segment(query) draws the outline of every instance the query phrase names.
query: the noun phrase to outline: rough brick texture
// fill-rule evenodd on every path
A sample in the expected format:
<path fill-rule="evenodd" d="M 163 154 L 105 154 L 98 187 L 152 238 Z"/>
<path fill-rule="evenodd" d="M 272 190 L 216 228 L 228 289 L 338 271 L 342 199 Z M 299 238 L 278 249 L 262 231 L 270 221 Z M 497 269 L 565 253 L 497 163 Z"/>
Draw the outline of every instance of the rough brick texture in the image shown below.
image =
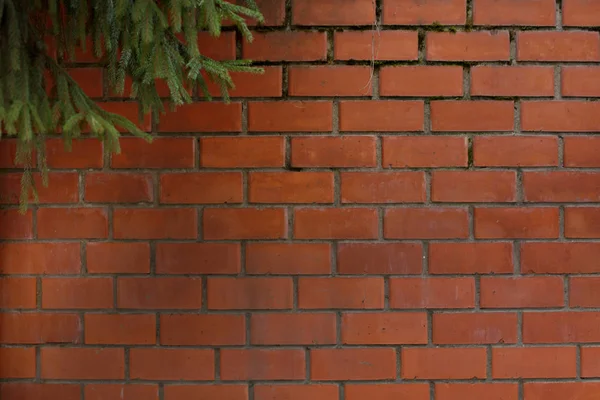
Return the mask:
<path fill-rule="evenodd" d="M 17 212 L 21 171 L 14 163 L 15 141 L 0 140 L 0 397 L 4 400 L 381 400 L 592 400 L 600 393 L 600 194 L 600 116 L 600 0 L 256 0 L 266 16 L 265 27 L 255 27 L 254 43 L 242 43 L 229 24 L 218 40 L 203 34 L 198 40 L 203 53 L 220 60 L 249 57 L 267 69 L 264 75 L 232 74 L 236 85 L 230 104 L 221 103 L 219 89 L 209 84 L 214 102 L 202 102 L 198 88 L 190 88 L 197 101 L 163 117 L 159 124 L 143 123 L 156 137 L 152 145 L 131 136 L 121 139 L 122 154 L 105 157 L 100 141 L 77 140 L 69 153 L 57 138 L 47 141 L 50 188 L 39 187 L 39 202 L 23 215 Z M 102 64 L 81 53 L 70 71 L 86 92 L 108 109 L 134 117 L 136 104 L 104 91 Z"/>

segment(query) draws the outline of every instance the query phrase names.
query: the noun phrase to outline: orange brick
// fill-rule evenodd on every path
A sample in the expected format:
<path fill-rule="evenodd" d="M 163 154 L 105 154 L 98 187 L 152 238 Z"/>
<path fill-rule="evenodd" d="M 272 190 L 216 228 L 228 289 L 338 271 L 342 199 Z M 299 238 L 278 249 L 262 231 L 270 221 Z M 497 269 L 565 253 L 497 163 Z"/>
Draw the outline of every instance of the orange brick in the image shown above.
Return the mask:
<path fill-rule="evenodd" d="M 44 186 L 41 174 L 33 172 L 33 182 L 38 195 L 38 204 L 56 203 L 65 204 L 77 203 L 79 199 L 78 176 L 76 173 L 49 173 L 47 177 L 48 179 L 48 184 Z M 4 173 L 0 175 L 0 204 L 13 204 L 15 205 L 20 203 L 22 173 Z M 34 197 L 30 192 L 29 201 L 33 203 Z"/>
<path fill-rule="evenodd" d="M 433 201 L 438 202 L 514 202 L 516 198 L 516 174 L 512 171 L 434 171 L 432 175 L 432 182 L 431 197 Z"/>
<path fill-rule="evenodd" d="M 492 377 L 495 379 L 526 378 L 574 378 L 576 375 L 576 348 L 574 347 L 546 347 L 524 348 L 492 348 Z"/>
<path fill-rule="evenodd" d="M 45 208 L 38 210 L 37 215 L 38 222 L 37 229 L 39 238 L 44 239 L 51 239 L 55 238 L 68 239 L 83 239 L 106 238 L 108 235 L 108 217 L 107 210 L 103 208 Z"/>
<path fill-rule="evenodd" d="M 431 101 L 431 122 L 433 131 L 460 132 L 471 131 L 475 132 L 482 131 L 513 131 L 514 123 L 514 119 L 513 102 L 509 101 L 481 100 L 483 101 Z"/>
<path fill-rule="evenodd" d="M 246 72 L 230 72 L 231 78 L 235 86 L 233 89 L 229 89 L 228 93 L 231 98 L 236 98 L 241 97 L 245 98 L 264 97 L 281 97 L 282 93 L 282 66 L 261 66 L 265 72 L 261 74 L 250 74 Z M 207 81 L 207 86 L 210 94 L 215 97 L 221 97 L 222 95 L 220 86 L 210 81 Z M 261 0 L 264 1 L 274 1 L 272 0 Z M 265 15 L 265 10 L 262 15 Z"/>
<path fill-rule="evenodd" d="M 523 343 L 563 343 L 567 342 L 592 343 L 599 342 L 600 334 L 600 313 L 596 312 L 583 312 L 572 311 L 568 312 L 527 312 L 523 314 Z"/>
<path fill-rule="evenodd" d="M 236 239 L 270 239 L 285 238 L 287 235 L 287 219 L 286 210 L 282 208 L 267 208 L 263 209 L 253 208 L 237 209 L 211 208 L 204 210 L 203 217 L 203 238 L 209 240 Z"/>
<path fill-rule="evenodd" d="M 350 3 L 343 0 L 292 0 L 292 23 L 296 25 L 371 25 L 375 22 L 375 4 L 370 0 L 356 0 Z"/>
<path fill-rule="evenodd" d="M 167 209 L 145 208 L 118 208 L 113 211 L 113 234 L 116 239 L 195 239 L 197 236 L 197 214 L 195 209 L 191 208 L 173 208 Z"/>
<path fill-rule="evenodd" d="M 204 167 L 222 168 L 283 167 L 284 163 L 284 137 L 206 137 L 200 139 L 200 165 Z M 258 147 L 262 151 L 255 151 Z"/>
<path fill-rule="evenodd" d="M 378 32 L 370 30 L 368 31 L 338 31 L 334 32 L 334 58 L 337 60 L 371 60 L 384 61 L 417 60 L 418 56 L 418 35 L 416 31 L 404 31 L 398 30 L 382 31 Z"/>
<path fill-rule="evenodd" d="M 564 298 L 563 294 L 564 288 L 563 277 L 482 277 L 480 285 L 480 302 L 482 308 L 517 308 L 562 307 L 564 304 Z"/>
<path fill-rule="evenodd" d="M 196 142 L 194 138 L 188 137 L 162 137 L 156 138 L 150 143 L 143 139 L 139 138 L 124 137 L 120 139 L 121 153 L 112 155 L 111 168 L 140 168 L 149 169 L 172 168 L 192 168 L 195 164 L 195 154 Z"/>
<path fill-rule="evenodd" d="M 486 377 L 486 348 L 403 348 L 401 355 L 403 366 L 401 373 L 403 379 L 473 379 Z"/>
<path fill-rule="evenodd" d="M 550 67 L 526 66 L 476 66 L 471 69 L 471 95 L 480 96 L 554 96 L 554 69 Z M 503 0 L 512 2 L 516 0 Z M 537 0 L 526 0 L 529 1 L 539 1 Z"/>
<path fill-rule="evenodd" d="M 49 309 L 80 309 L 113 308 L 113 278 L 93 278 L 78 277 L 74 278 L 42 278 L 42 308 Z"/>
<path fill-rule="evenodd" d="M 201 296 L 202 288 L 201 280 L 197 278 L 159 278 L 150 277 L 146 278 L 119 278 L 117 281 L 117 308 L 126 309 L 196 309 L 200 308 L 202 304 L 202 300 Z"/>
<path fill-rule="evenodd" d="M 342 314 L 341 328 L 341 339 L 343 344 L 360 345 L 371 344 L 376 345 L 427 344 L 427 317 L 426 313 L 387 313 L 346 313 Z"/>
<path fill-rule="evenodd" d="M 550 0 L 475 0 L 473 7 L 473 20 L 475 25 L 502 25 L 511 26 L 515 25 L 536 26 L 554 26 L 556 13 L 555 8 L 555 2 Z"/>
<path fill-rule="evenodd" d="M 79 273 L 81 268 L 80 251 L 80 243 L 0 243 L 0 253 L 2 256 L 2 263 L 0 263 L 0 273 L 5 274 L 70 274 Z"/>
<path fill-rule="evenodd" d="M 334 178 L 333 173 L 329 172 L 251 172 L 249 175 L 249 201 L 252 203 L 333 203 L 334 199 Z"/>
<path fill-rule="evenodd" d="M 190 315 L 182 314 L 178 315 L 168 314 L 163 314 L 160 318 L 160 343 L 163 345 L 178 345 L 195 346 L 218 345 L 242 345 L 246 343 L 245 324 L 245 320 L 243 315 L 221 315 L 217 314 L 203 315 Z"/>
<path fill-rule="evenodd" d="M 600 60 L 600 38 L 598 32 L 572 31 L 529 31 L 517 33 L 517 60 L 522 61 L 596 61 Z"/>
<path fill-rule="evenodd" d="M 347 132 L 372 132 L 423 131 L 423 126 L 424 106 L 422 101 L 368 100 L 362 101 L 341 101 L 339 110 L 340 124 L 340 130 Z"/>
<path fill-rule="evenodd" d="M 291 145 L 291 164 L 295 167 L 372 167 L 376 166 L 377 161 L 376 156 L 376 138 L 372 136 L 355 136 L 323 137 L 311 136 L 305 137 L 292 138 Z"/>
<path fill-rule="evenodd" d="M 246 243 L 246 272 L 249 274 L 269 274 L 273 275 L 284 274 L 292 274 L 296 275 L 307 274 L 327 274 L 331 272 L 331 245 L 328 243 Z"/>
<path fill-rule="evenodd" d="M 104 161 L 103 143 L 98 138 L 73 140 L 70 150 L 66 148 L 66 142 L 62 139 L 55 139 L 53 138 L 46 141 L 46 160 L 48 167 L 55 169 L 76 168 L 102 168 Z"/>
<path fill-rule="evenodd" d="M 466 137 L 462 136 L 422 136 L 389 136 L 383 137 L 382 163 L 385 168 L 396 168 L 443 167 L 466 167 L 468 164 L 468 150 Z"/>
<path fill-rule="evenodd" d="M 254 388 L 254 399 L 259 400 L 276 400 L 280 399 L 295 400 L 303 400 L 309 398 L 323 400 L 338 400 L 338 395 L 339 389 L 337 385 L 333 384 L 306 384 L 284 385 L 279 384 L 275 385 L 261 384 L 257 384 Z"/>
<path fill-rule="evenodd" d="M 600 347 L 581 347 L 581 375 L 583 378 L 596 377 L 600 377 L 600 362 L 598 361 L 600 356 Z"/>
<path fill-rule="evenodd" d="M 158 385 L 154 384 L 87 384 L 84 388 L 85 399 L 90 400 L 104 400 L 112 398 L 119 398 L 122 400 L 158 400 L 159 396 L 159 392 Z"/>
<path fill-rule="evenodd" d="M 358 278 L 325 278 L 321 277 L 317 278 L 300 277 L 298 283 L 298 307 L 304 309 L 372 309 L 383 308 L 384 302 L 384 285 L 383 278 L 378 277 Z"/>
<path fill-rule="evenodd" d="M 600 271 L 600 265 L 594 261 L 600 256 L 600 245 L 596 243 L 521 243 L 521 269 L 523 273 L 548 273 L 552 274 L 563 273 L 596 273 Z"/>
<path fill-rule="evenodd" d="M 570 398 L 579 399 L 593 398 L 600 388 L 600 384 L 598 382 L 580 381 L 578 382 L 530 382 L 524 384 L 524 395 L 527 400 L 554 400 Z"/>
<path fill-rule="evenodd" d="M 207 298 L 208 308 L 212 310 L 245 309 L 289 309 L 292 307 L 293 299 L 292 279 L 280 277 L 258 278 L 209 278 L 207 286 Z"/>
<path fill-rule="evenodd" d="M 85 344 L 134 344 L 147 345 L 156 343 L 156 319 L 155 315 L 145 314 L 129 314 L 125 315 L 113 314 L 86 314 L 84 319 L 85 325 Z"/>
<path fill-rule="evenodd" d="M 387 25 L 427 25 L 437 23 L 444 25 L 461 25 L 466 23 L 466 0 L 429 0 L 425 2 L 418 0 L 385 0 L 383 10 L 383 23 Z"/>
<path fill-rule="evenodd" d="M 164 400 L 181 400 L 193 398 L 202 398 L 228 400 L 248 400 L 248 386 L 240 384 L 231 385 L 221 384 L 201 384 L 197 385 L 175 384 L 173 385 L 166 385 L 164 388 Z"/>
<path fill-rule="evenodd" d="M 159 181 L 160 193 L 160 202 L 164 204 L 222 204 L 241 203 L 243 199 L 243 195 L 242 174 L 238 172 L 226 173 L 172 173 L 162 174 Z"/>
<path fill-rule="evenodd" d="M 211 349 L 191 349 L 169 348 L 134 348 L 130 350 L 130 376 L 132 379 L 153 380 L 171 380 L 175 381 L 186 380 L 214 380 L 215 375 L 214 366 L 214 351 Z"/>
<path fill-rule="evenodd" d="M 256 313 L 251 316 L 250 324 L 251 328 L 250 336 L 252 345 L 313 345 L 335 344 L 336 340 L 336 318 L 334 313 L 270 313 L 260 314 Z"/>
<path fill-rule="evenodd" d="M 437 277 L 433 278 L 390 278 L 390 296 L 389 303 L 391 308 L 405 309 L 410 308 L 473 308 L 475 305 L 475 286 L 473 278 L 444 278 Z"/>
<path fill-rule="evenodd" d="M 18 383 L 4 383 L 0 384 L 0 398 L 7 400 L 32 399 L 45 400 L 59 399 L 64 400 L 80 400 L 81 392 L 81 387 L 77 384 L 63 384 L 47 383 L 43 384 L 37 383 Z"/>
<path fill-rule="evenodd" d="M 16 209 L 2 209 L 0 212 L 0 239 L 33 239 L 33 214 L 31 210 L 27 210 L 25 214 L 22 214 L 20 210 Z"/>
<path fill-rule="evenodd" d="M 36 351 L 34 347 L 22 348 L 13 347 L 11 348 L 0 348 L 0 378 L 8 379 L 29 378 L 34 378 L 36 374 Z"/>
<path fill-rule="evenodd" d="M 242 57 L 245 59 L 250 59 L 254 61 L 312 61 L 325 60 L 327 56 L 327 41 L 326 34 L 322 32 L 284 31 L 273 31 L 275 32 L 253 33 L 254 40 L 251 44 L 244 42 L 242 49 Z"/>
<path fill-rule="evenodd" d="M 381 96 L 428 96 L 462 96 L 463 92 L 463 68 L 459 66 L 392 66 L 381 68 L 379 78 Z"/>
<path fill-rule="evenodd" d="M 85 177 L 85 201 L 99 203 L 132 203 L 149 202 L 153 200 L 154 194 L 153 195 L 154 186 L 151 174 L 117 173 L 100 173 L 87 173 Z"/>
<path fill-rule="evenodd" d="M 507 31 L 481 31 L 477 32 L 458 32 L 454 33 L 446 32 L 428 32 L 426 38 L 426 60 L 431 61 L 496 61 L 509 60 L 509 36 Z"/>
<path fill-rule="evenodd" d="M 294 219 L 294 238 L 301 239 L 375 239 L 378 235 L 378 228 L 377 211 L 374 209 L 362 208 L 322 208 L 318 209 L 312 208 L 300 208 L 295 210 Z"/>
<path fill-rule="evenodd" d="M 584 207 L 569 207 L 565 209 L 564 218 L 564 229 L 565 237 L 572 238 L 597 238 L 600 233 L 600 230 L 597 224 L 600 220 L 600 208 Z"/>
<path fill-rule="evenodd" d="M 43 313 L 0 313 L 0 343 L 15 344 L 80 343 L 82 326 L 79 316 L 75 314 L 61 313 L 56 314 L 45 312 Z"/>
<path fill-rule="evenodd" d="M 435 313 L 433 316 L 433 343 L 438 344 L 493 344 L 516 343 L 517 339 L 517 313 Z"/>
<path fill-rule="evenodd" d="M 566 97 L 572 96 L 575 97 L 596 97 L 600 96 L 600 85 L 598 80 L 600 77 L 600 68 L 592 66 L 565 66 L 561 68 L 561 94 Z"/>
<path fill-rule="evenodd" d="M 474 213 L 474 234 L 476 238 L 488 239 L 517 238 L 558 238 L 559 232 L 559 209 L 555 207 L 515 208 L 503 208 L 491 207 L 489 208 L 475 208 Z"/>
<path fill-rule="evenodd" d="M 79 348 L 43 347 L 41 350 L 41 375 L 42 379 L 46 379 L 111 380 L 124 379 L 125 375 L 125 361 L 124 350 L 121 348 L 97 348 L 93 347 Z"/>
<path fill-rule="evenodd" d="M 597 289 L 600 284 L 600 277 L 569 277 L 569 307 L 598 307 L 600 304 L 600 293 Z"/>
<path fill-rule="evenodd" d="M 594 1 L 584 0 L 565 0 L 563 4 L 563 24 L 566 26 L 596 26 L 600 25 L 600 4 Z"/>
<path fill-rule="evenodd" d="M 349 347 L 344 349 L 312 349 L 310 354 L 311 356 L 311 362 L 310 369 L 311 379 L 318 380 L 382 380 L 395 378 L 396 374 L 396 353 L 394 349 L 390 348 L 350 349 Z"/>
<path fill-rule="evenodd" d="M 150 247 L 148 243 L 136 243 L 130 242 L 126 243 L 118 242 L 91 242 L 86 244 L 86 253 L 87 259 L 86 264 L 88 273 L 146 273 L 150 272 Z"/>
<path fill-rule="evenodd" d="M 479 242 L 475 243 L 429 243 L 429 265 L 428 272 L 431 274 L 504 274 L 513 272 L 513 248 L 511 243 L 484 243 Z"/>
<path fill-rule="evenodd" d="M 430 392 L 429 385 L 425 383 L 403 383 L 399 384 L 393 383 L 379 383 L 375 385 L 371 384 L 359 384 L 347 383 L 345 386 L 345 395 L 346 400 L 359 400 L 371 397 L 379 399 L 395 399 L 426 400 L 430 398 Z"/>
<path fill-rule="evenodd" d="M 36 278 L 0 277 L 0 308 L 5 309 L 31 309 L 36 308 Z"/>
<path fill-rule="evenodd" d="M 558 166 L 558 138 L 555 136 L 480 136 L 474 138 L 473 145 L 473 165 L 483 167 L 523 167 L 554 166 Z"/>
<path fill-rule="evenodd" d="M 423 172 L 395 172 L 391 173 L 383 172 L 341 172 L 341 199 L 342 203 L 392 203 L 415 202 L 424 202 L 426 197 L 425 188 L 425 181 Z"/>
<path fill-rule="evenodd" d="M 596 132 L 600 131 L 600 114 L 598 114 L 600 107 L 596 102 L 576 101 L 532 101 L 521 103 L 521 118 L 522 130 L 527 131 L 564 132 Z"/>
<path fill-rule="evenodd" d="M 436 400 L 448 400 L 474 398 L 472 399 L 484 398 L 488 400 L 516 400 L 520 397 L 517 383 L 435 383 Z M 525 398 L 529 399 L 526 394 Z"/>
<path fill-rule="evenodd" d="M 235 274 L 239 272 L 241 268 L 240 245 L 232 243 L 158 243 L 156 246 L 156 273 L 161 274 Z"/>
<path fill-rule="evenodd" d="M 231 380 L 304 380 L 306 375 L 305 366 L 305 354 L 303 350 L 297 349 L 221 349 L 221 368 L 220 373 L 221 379 L 226 381 Z M 258 364 L 262 368 L 255 368 Z"/>
<path fill-rule="evenodd" d="M 270 101 L 268 102 L 250 102 L 248 105 L 248 130 L 252 132 L 328 132 L 332 131 L 333 123 L 333 111 L 332 102 L 326 101 Z"/>
<path fill-rule="evenodd" d="M 372 92 L 372 72 L 370 66 L 355 66 L 334 65 L 330 66 L 291 66 L 289 70 L 289 96 L 370 96 Z"/>
<path fill-rule="evenodd" d="M 600 174 L 593 172 L 553 171 L 544 172 L 525 172 L 523 175 L 523 181 L 524 197 L 527 202 L 595 202 L 600 200 L 600 192 L 596 189 L 600 183 Z"/>
<path fill-rule="evenodd" d="M 437 239 L 460 238 L 467 238 L 469 234 L 469 227 L 467 211 L 465 208 L 395 208 L 386 210 L 384 216 L 384 237 L 387 239 Z"/>
<path fill-rule="evenodd" d="M 341 274 L 354 274 L 358 275 L 369 274 L 412 274 L 419 275 L 422 271 L 422 244 L 414 243 L 365 243 L 342 243 L 338 244 L 337 262 L 337 272 Z"/>

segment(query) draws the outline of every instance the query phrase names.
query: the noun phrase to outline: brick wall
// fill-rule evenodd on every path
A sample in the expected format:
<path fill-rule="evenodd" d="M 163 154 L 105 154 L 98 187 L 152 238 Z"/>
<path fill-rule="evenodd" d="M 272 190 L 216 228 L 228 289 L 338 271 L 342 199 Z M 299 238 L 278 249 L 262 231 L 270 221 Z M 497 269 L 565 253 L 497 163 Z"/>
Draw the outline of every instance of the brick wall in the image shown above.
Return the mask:
<path fill-rule="evenodd" d="M 600 48 L 600 0 L 376 0 L 315 0 L 262 0 L 268 26 L 257 30 L 253 45 L 244 44 L 229 30 L 217 40 L 199 39 L 206 54 L 219 59 L 249 57 L 266 66 L 262 76 L 238 75 L 232 104 L 196 102 L 164 117 L 156 127 L 147 120 L 141 126 L 159 135 L 152 146 L 134 138 L 122 138 L 122 154 L 106 158 L 98 141 L 76 142 L 73 153 L 65 153 L 59 140 L 49 140 L 50 188 L 40 191 L 40 204 L 18 215 L 19 172 L 12 163 L 14 142 L 0 141 L 1 190 L 0 235 L 0 397 L 4 400 L 215 400 L 392 400 L 554 400 L 593 399 L 600 388 L 600 278 L 600 136 Z M 89 94 L 113 110 L 135 117 L 136 105 L 103 89 L 101 70 L 88 55 L 82 55 L 72 73 Z"/>

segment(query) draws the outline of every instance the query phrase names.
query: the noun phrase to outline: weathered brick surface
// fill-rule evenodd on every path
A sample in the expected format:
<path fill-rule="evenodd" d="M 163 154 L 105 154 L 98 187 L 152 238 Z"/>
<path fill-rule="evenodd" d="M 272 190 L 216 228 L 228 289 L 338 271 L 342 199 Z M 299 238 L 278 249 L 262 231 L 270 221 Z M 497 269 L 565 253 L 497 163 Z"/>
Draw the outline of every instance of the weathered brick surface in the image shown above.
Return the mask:
<path fill-rule="evenodd" d="M 477 400 L 590 400 L 600 392 L 600 141 L 600 33 L 600 0 L 256 0 L 266 16 L 265 27 L 255 26 L 254 43 L 242 43 L 229 26 L 217 40 L 204 33 L 198 40 L 203 53 L 220 60 L 248 57 L 265 66 L 265 75 L 231 74 L 236 84 L 230 105 L 222 102 L 216 85 L 207 88 L 217 99 L 193 103 L 163 117 L 157 126 L 144 119 L 143 127 L 157 136 L 152 144 L 130 137 L 121 138 L 122 153 L 105 158 L 101 142 L 88 139 L 74 142 L 71 153 L 54 137 L 47 145 L 50 188 L 42 188 L 40 171 L 34 172 L 40 202 L 23 215 L 18 212 L 21 172 L 15 163 L 16 141 L 0 142 L 0 400 L 162 400 L 205 399 L 242 400 Z M 136 104 L 104 91 L 102 64 L 80 51 L 69 70 L 86 92 L 109 110 L 136 117 Z"/>

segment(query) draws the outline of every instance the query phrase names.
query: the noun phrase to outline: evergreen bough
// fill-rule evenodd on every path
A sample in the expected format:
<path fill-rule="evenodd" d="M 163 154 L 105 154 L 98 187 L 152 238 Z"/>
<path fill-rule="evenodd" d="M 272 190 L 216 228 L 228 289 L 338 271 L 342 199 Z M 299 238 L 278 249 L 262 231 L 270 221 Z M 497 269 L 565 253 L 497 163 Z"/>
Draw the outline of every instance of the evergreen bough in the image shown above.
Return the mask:
<path fill-rule="evenodd" d="M 118 126 L 135 135 L 150 140 L 151 136 L 140 130 L 134 121 L 104 110 L 88 97 L 66 71 L 65 65 L 75 60 L 75 49 L 92 52 L 104 66 L 110 92 L 118 94 L 124 93 L 126 76 L 132 80 L 131 97 L 138 102 L 142 114 L 151 113 L 155 119 L 164 111 L 163 101 L 157 93 L 157 80 L 166 81 L 170 94 L 168 103 L 173 107 L 193 101 L 187 89 L 198 84 L 206 98 L 210 99 L 204 75 L 219 85 L 224 99 L 228 100 L 227 90 L 234 87 L 229 71 L 262 72 L 245 60 L 217 61 L 200 54 L 197 37 L 202 30 L 219 37 L 224 20 L 232 21 L 246 40 L 251 41 L 252 36 L 246 23 L 246 17 L 262 22 L 263 18 L 254 0 L 233 1 L 219 0 L 0 0 L 0 135 L 17 136 L 16 163 L 26 166 L 21 183 L 21 209 L 26 209 L 31 194 L 37 199 L 31 171 L 33 153 L 37 150 L 43 184 L 47 186 L 47 170 L 44 153 L 45 138 L 52 134 L 61 134 L 69 150 L 73 139 L 85 134 L 103 140 L 105 152 L 120 152 Z M 53 91 L 47 92 L 48 76 L 54 82 Z M 48 43 L 54 43 L 51 55 Z"/>

